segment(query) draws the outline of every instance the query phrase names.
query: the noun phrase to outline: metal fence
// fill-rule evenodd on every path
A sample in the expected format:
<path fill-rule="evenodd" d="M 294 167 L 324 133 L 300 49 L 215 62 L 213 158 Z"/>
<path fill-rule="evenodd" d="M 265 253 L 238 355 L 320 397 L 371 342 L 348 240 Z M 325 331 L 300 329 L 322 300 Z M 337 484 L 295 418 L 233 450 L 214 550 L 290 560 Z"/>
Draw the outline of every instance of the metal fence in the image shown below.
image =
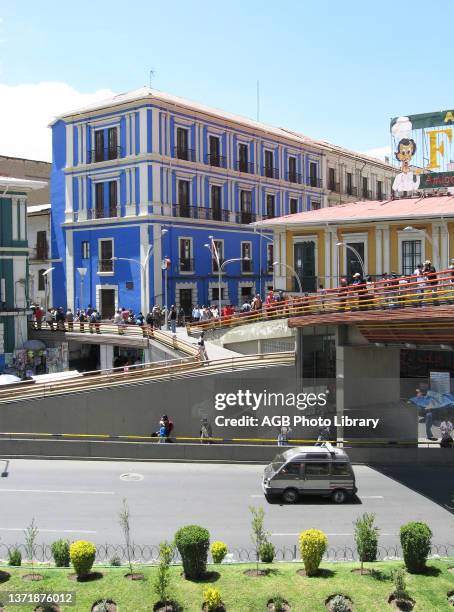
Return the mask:
<path fill-rule="evenodd" d="M 128 558 L 126 546 L 118 544 L 97 544 L 96 563 L 109 564 L 114 558 L 118 559 L 123 563 L 127 562 Z M 132 562 L 143 564 L 158 564 L 159 552 L 159 545 L 146 545 L 132 544 L 130 554 Z M 334 562 L 347 562 L 358 561 L 358 555 L 354 546 L 343 546 L 339 547 L 328 547 L 322 560 Z M 256 553 L 254 548 L 231 548 L 223 563 L 244 563 L 256 561 Z M 301 562 L 298 544 L 290 546 L 279 547 L 275 549 L 275 562 Z M 377 560 L 399 560 L 403 558 L 402 550 L 398 544 L 387 546 L 379 546 L 377 552 Z M 432 544 L 429 557 L 434 559 L 454 557 L 454 544 Z M 53 559 L 50 544 L 43 543 L 36 545 L 34 558 L 34 562 L 45 563 L 52 563 Z M 19 549 L 25 564 L 26 555 L 24 544 L 8 545 L 0 542 L 0 560 L 7 561 L 9 551 L 15 548 Z M 176 548 L 172 560 L 175 565 L 181 563 L 181 558 Z M 210 554 L 208 562 L 212 562 Z"/>

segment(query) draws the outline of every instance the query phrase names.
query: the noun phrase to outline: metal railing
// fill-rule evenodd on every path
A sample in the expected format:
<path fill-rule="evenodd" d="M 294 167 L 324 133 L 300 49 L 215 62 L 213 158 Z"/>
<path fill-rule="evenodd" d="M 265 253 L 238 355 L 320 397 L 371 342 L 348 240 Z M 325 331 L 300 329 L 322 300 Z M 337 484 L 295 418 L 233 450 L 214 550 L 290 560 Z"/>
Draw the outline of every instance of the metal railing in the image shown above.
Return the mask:
<path fill-rule="evenodd" d="M 240 172 L 252 174 L 255 174 L 255 165 L 253 162 L 241 161 L 237 161 L 236 164 L 236 169 Z"/>
<path fill-rule="evenodd" d="M 249 224 L 254 222 L 257 220 L 257 216 L 255 213 L 247 211 L 240 211 L 235 214 L 235 219 L 237 223 L 242 224 Z"/>
<path fill-rule="evenodd" d="M 106 147 L 97 149 L 89 150 L 87 156 L 87 163 L 94 163 L 116 159 L 121 157 L 121 146 L 112 147 Z"/>
<path fill-rule="evenodd" d="M 193 161 L 192 162 L 196 161 L 196 153 L 194 149 L 186 148 L 175 146 L 174 149 L 174 157 L 178 159 L 189 161 Z"/>
<path fill-rule="evenodd" d="M 347 187 L 345 189 L 345 191 L 346 195 L 353 196 L 357 196 L 358 190 L 356 186 Z"/>
<path fill-rule="evenodd" d="M 300 184 L 302 183 L 302 176 L 300 173 L 294 172 L 287 172 L 286 175 L 286 179 L 288 182 Z"/>
<path fill-rule="evenodd" d="M 306 185 L 317 188 L 322 188 L 322 179 L 317 177 L 312 177 L 310 176 L 306 178 Z"/>
<path fill-rule="evenodd" d="M 194 270 L 194 259 L 190 258 L 179 258 L 177 264 L 176 268 L 178 272 L 193 272 Z"/>
<path fill-rule="evenodd" d="M 340 183 L 338 182 L 330 182 L 328 185 L 328 189 L 333 192 L 338 193 L 340 193 Z"/>
<path fill-rule="evenodd" d="M 279 179 L 279 170 L 277 167 L 271 166 L 264 166 L 262 169 L 262 176 L 269 178 L 278 179 Z"/>
<path fill-rule="evenodd" d="M 228 358 L 200 361 L 198 347 L 185 342 L 193 353 L 192 356 L 168 361 L 149 363 L 84 373 L 83 376 L 50 383 L 32 383 L 26 381 L 9 385 L 4 389 L 0 388 L 0 404 L 29 399 L 42 399 L 50 396 L 63 395 L 76 392 L 85 392 L 122 385 L 139 384 L 152 380 L 167 380 L 174 377 L 205 375 L 211 373 L 239 370 L 252 367 L 283 365 L 294 363 L 294 352 L 271 353 L 230 357 Z M 173 348 L 182 350 L 181 340 L 163 332 L 153 331 L 153 337 L 163 343 L 162 336 L 166 336 L 167 340 Z M 98 434 L 92 437 L 100 437 Z"/>
<path fill-rule="evenodd" d="M 446 304 L 454 306 L 454 271 L 449 269 L 417 278 L 413 275 L 396 278 L 390 278 L 359 285 L 348 285 L 331 289 L 324 289 L 316 293 L 297 297 L 293 296 L 286 300 L 263 305 L 262 309 L 245 313 L 239 312 L 233 315 L 213 320 L 188 324 L 189 333 L 211 328 L 230 327 L 275 318 L 285 318 L 309 315 L 330 315 L 354 311 L 391 310 L 400 308 L 433 306 Z"/>
<path fill-rule="evenodd" d="M 36 246 L 30 249 L 29 258 L 32 262 L 34 260 L 39 261 L 43 261 L 48 259 L 49 255 L 49 246 L 47 242 L 43 245 Z"/>
<path fill-rule="evenodd" d="M 208 154 L 206 159 L 206 163 L 211 166 L 218 167 L 226 168 L 226 157 L 222 155 L 218 154 Z"/>
<path fill-rule="evenodd" d="M 172 216 L 179 217 L 203 220 L 214 220 L 228 222 L 229 220 L 229 211 L 224 209 L 203 207 L 181 204 L 172 204 Z"/>

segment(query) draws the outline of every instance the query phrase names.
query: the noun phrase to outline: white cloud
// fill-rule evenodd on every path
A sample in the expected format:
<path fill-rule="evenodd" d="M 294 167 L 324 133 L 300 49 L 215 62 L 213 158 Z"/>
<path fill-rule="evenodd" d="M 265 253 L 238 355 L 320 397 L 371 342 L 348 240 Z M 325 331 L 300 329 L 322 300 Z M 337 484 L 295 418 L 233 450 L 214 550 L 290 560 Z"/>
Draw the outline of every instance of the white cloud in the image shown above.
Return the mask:
<path fill-rule="evenodd" d="M 0 116 L 0 154 L 47 161 L 51 161 L 51 131 L 48 127 L 49 123 L 57 116 L 61 114 L 113 96 L 114 92 L 107 89 L 101 89 L 91 93 L 81 93 L 66 83 L 58 82 L 43 82 L 35 84 L 7 85 L 0 83 L 0 97 L 2 109 Z"/>
<path fill-rule="evenodd" d="M 391 161 L 391 149 L 388 145 L 383 147 L 378 147 L 367 150 L 363 152 L 366 155 L 380 159 L 384 161 L 385 157 L 388 157 Z"/>

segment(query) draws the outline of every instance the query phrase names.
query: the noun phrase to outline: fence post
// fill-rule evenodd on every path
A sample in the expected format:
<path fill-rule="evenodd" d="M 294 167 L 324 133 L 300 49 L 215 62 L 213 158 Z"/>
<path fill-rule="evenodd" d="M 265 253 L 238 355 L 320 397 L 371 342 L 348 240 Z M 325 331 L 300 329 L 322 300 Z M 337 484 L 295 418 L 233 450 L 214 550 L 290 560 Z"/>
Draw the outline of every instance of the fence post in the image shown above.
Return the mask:
<path fill-rule="evenodd" d="M 298 545 L 294 544 L 293 556 L 293 560 L 296 561 L 297 559 L 297 546 Z"/>

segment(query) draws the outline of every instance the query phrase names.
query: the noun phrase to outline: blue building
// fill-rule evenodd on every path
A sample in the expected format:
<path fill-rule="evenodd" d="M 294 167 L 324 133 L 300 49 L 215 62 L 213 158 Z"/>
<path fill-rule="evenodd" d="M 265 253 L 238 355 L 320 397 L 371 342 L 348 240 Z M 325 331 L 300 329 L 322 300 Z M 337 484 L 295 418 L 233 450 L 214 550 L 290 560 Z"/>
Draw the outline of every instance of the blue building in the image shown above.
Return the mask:
<path fill-rule="evenodd" d="M 95 304 L 104 317 L 111 317 L 115 309 L 125 306 L 146 312 L 156 303 L 176 304 L 189 313 L 193 304 L 205 304 L 219 300 L 217 262 L 206 245 L 215 242 L 221 261 L 236 260 L 223 266 L 221 297 L 223 304 L 237 304 L 257 293 L 264 294 L 272 284 L 273 263 L 280 258 L 274 247 L 270 233 L 259 234 L 251 224 L 257 220 L 324 206 L 326 197 L 322 181 L 322 150 L 304 137 L 147 88 L 143 88 L 59 117 L 53 123 L 53 159 L 51 183 L 52 224 L 52 257 L 54 261 L 53 282 L 54 305 L 75 308 Z"/>

